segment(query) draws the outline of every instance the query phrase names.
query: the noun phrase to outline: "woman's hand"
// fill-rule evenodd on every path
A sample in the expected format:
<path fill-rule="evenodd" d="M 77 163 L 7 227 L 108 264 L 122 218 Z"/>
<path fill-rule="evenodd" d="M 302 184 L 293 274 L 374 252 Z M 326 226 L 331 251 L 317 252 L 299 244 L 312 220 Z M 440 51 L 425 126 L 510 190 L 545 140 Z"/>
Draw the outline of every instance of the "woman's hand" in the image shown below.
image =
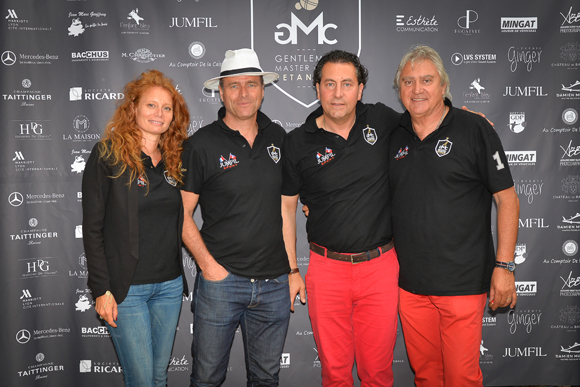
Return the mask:
<path fill-rule="evenodd" d="M 115 328 L 117 327 L 116 322 L 118 314 L 116 301 L 114 297 L 110 291 L 107 291 L 104 295 L 97 297 L 96 302 L 95 309 L 99 315 L 101 319 L 105 320 L 109 325 Z"/>

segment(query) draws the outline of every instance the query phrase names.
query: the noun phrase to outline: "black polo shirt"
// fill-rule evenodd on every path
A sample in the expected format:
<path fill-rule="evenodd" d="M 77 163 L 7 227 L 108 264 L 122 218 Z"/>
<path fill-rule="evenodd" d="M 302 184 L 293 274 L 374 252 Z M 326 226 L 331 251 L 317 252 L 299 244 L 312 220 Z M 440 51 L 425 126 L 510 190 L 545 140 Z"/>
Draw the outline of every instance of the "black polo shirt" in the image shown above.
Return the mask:
<path fill-rule="evenodd" d="M 308 205 L 310 213 L 307 222 L 308 240 L 337 252 L 354 253 L 370 250 L 388 243 L 392 238 L 388 176 L 388 160 L 387 156 L 389 137 L 398 124 L 400 114 L 380 103 L 374 104 L 365 104 L 358 102 L 356 108 L 356 121 L 346 140 L 339 135 L 323 130 L 316 125 L 316 118 L 322 114 L 322 107 L 309 115 L 304 125 L 288 134 L 285 145 L 283 194 L 290 196 L 300 194 L 301 202 Z"/>
<path fill-rule="evenodd" d="M 179 259 L 181 246 L 177 244 L 179 225 L 179 216 L 182 204 L 180 191 L 174 180 L 166 175 L 163 161 L 159 162 L 157 166 L 153 166 L 151 158 L 142 152 L 143 163 L 147 180 L 141 177 L 137 179 L 138 199 L 139 239 L 139 258 L 131 284 L 146 284 L 163 282 L 177 278 L 181 273 L 181 263 Z"/>
<path fill-rule="evenodd" d="M 513 179 L 498 135 L 485 118 L 453 107 L 447 99 L 450 110 L 440 127 L 422 141 L 414 134 L 409 113 L 404 112 L 399 127 L 392 136 L 390 146 L 390 174 L 393 204 L 393 224 L 395 245 L 400 263 L 399 286 L 407 291 L 420 294 L 445 296 L 482 294 L 488 291 L 495 260 L 495 256 L 491 230 L 491 212 L 492 194 L 513 186 Z"/>
<path fill-rule="evenodd" d="M 198 194 L 203 222 L 200 232 L 209 251 L 218 263 L 234 274 L 250 278 L 264 279 L 277 277 L 290 271 L 289 265 L 282 234 L 281 201 L 282 169 L 282 148 L 286 132 L 279 126 L 273 123 L 265 114 L 258 112 L 258 132 L 252 148 L 240 132 L 230 129 L 223 121 L 226 110 L 222 107 L 218 113 L 218 120 L 200 129 L 185 142 L 182 159 L 185 170 L 184 189 Z"/>

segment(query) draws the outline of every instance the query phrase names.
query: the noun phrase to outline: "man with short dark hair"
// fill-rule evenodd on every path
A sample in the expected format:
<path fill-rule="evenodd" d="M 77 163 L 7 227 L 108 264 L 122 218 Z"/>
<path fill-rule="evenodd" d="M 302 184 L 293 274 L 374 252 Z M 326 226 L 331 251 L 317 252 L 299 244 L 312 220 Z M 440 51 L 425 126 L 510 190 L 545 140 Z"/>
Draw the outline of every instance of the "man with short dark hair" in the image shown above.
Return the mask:
<path fill-rule="evenodd" d="M 280 361 L 294 299 L 298 292 L 305 302 L 304 283 L 298 271 L 295 257 L 288 257 L 284 245 L 281 214 L 282 152 L 285 131 L 259 111 L 264 94 L 264 85 L 276 80 L 279 74 L 262 71 L 256 53 L 248 48 L 226 52 L 219 77 L 213 78 L 203 83 L 206 88 L 219 91 L 224 105 L 218 113 L 218 120 L 202 128 L 186 141 L 183 152 L 184 184 L 182 192 L 185 214 L 183 241 L 192 253 L 199 268 L 194 287 L 192 306 L 194 317 L 193 329 L 191 386 L 220 386 L 225 379 L 230 351 L 236 328 L 240 325 L 244 342 L 248 385 L 277 386 L 279 382 Z M 192 217 L 198 201 L 201 208 L 203 223 L 200 233 Z"/>
<path fill-rule="evenodd" d="M 306 280 L 308 292 L 308 308 L 322 368 L 322 386 L 353 386 L 352 370 L 356 356 L 357 370 L 363 386 L 393 386 L 392 361 L 396 337 L 398 290 L 398 264 L 392 238 L 388 173 L 388 137 L 397 126 L 400 114 L 382 104 L 364 104 L 360 101 L 368 73 L 355 54 L 337 50 L 324 55 L 315 67 L 313 81 L 321 106 L 307 117 L 305 124 L 288 134 L 285 144 L 283 196 L 282 200 L 285 238 L 289 255 L 294 260 L 296 231 L 295 217 L 299 194 L 301 202 L 309 207 L 307 230 L 310 247 L 310 260 Z"/>

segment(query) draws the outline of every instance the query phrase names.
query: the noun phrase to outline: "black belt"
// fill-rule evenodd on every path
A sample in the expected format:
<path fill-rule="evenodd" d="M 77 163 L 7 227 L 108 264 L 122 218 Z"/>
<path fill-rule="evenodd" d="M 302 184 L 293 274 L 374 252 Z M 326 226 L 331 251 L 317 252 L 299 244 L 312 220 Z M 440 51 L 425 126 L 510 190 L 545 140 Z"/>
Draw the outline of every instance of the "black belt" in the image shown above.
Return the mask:
<path fill-rule="evenodd" d="M 328 258 L 340 261 L 355 263 L 365 262 L 378 257 L 383 253 L 387 252 L 394 247 L 394 241 L 392 240 L 387 244 L 375 249 L 364 252 L 353 254 L 344 254 L 335 252 L 318 245 L 311 242 L 309 245 L 311 250 L 315 253 L 319 255 L 324 256 Z"/>

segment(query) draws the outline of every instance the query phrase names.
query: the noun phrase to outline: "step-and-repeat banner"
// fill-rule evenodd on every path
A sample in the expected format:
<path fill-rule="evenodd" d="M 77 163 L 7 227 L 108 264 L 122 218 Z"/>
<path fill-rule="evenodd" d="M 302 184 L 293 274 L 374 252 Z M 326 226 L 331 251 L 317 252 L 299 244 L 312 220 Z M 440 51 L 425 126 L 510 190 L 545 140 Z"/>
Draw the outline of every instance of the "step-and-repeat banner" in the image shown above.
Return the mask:
<path fill-rule="evenodd" d="M 264 69 L 281 74 L 277 83 L 266 88 L 262 111 L 288 131 L 295 129 L 318 104 L 310 79 L 315 63 L 328 50 L 343 49 L 358 54 L 371 73 L 362 99 L 366 102 L 382 101 L 399 111 L 403 110 L 391 83 L 402 54 L 415 43 L 429 44 L 441 54 L 450 77 L 454 104 L 485 113 L 495 125 L 505 147 L 521 206 L 516 252 L 518 304 L 515 310 L 484 313 L 480 363 L 486 385 L 557 384 L 580 384 L 580 202 L 580 121 L 580 3 L 576 1 L 489 0 L 485 2 L 412 0 L 177 0 L 150 1 L 60 0 L 2 0 L 1 14 L 0 115 L 0 296 L 1 302 L 0 371 L 3 386 L 123 386 L 122 372 L 107 330 L 95 313 L 93 297 L 87 286 L 87 265 L 82 243 L 81 179 L 92 145 L 99 140 L 121 94 L 121 87 L 146 69 L 157 68 L 173 79 L 189 105 L 192 118 L 190 133 L 213 121 L 221 104 L 218 93 L 203 89 L 203 82 L 219 73 L 225 50 L 249 47 L 257 51 Z M 320 386 L 320 364 L 306 307 L 296 303 L 280 365 L 282 386 Z M 192 324 L 190 296 L 183 299 L 183 307 L 169 369 L 169 385 L 187 385 L 191 367 L 190 351 Z M 240 386 L 246 378 L 240 334 L 236 335 L 225 386 Z M 413 381 L 400 331 L 394 357 L 395 385 L 411 386 Z M 298 263 L 303 276 L 309 266 L 303 214 L 298 212 Z M 189 256 L 182 261 L 191 285 L 196 269 Z"/>

